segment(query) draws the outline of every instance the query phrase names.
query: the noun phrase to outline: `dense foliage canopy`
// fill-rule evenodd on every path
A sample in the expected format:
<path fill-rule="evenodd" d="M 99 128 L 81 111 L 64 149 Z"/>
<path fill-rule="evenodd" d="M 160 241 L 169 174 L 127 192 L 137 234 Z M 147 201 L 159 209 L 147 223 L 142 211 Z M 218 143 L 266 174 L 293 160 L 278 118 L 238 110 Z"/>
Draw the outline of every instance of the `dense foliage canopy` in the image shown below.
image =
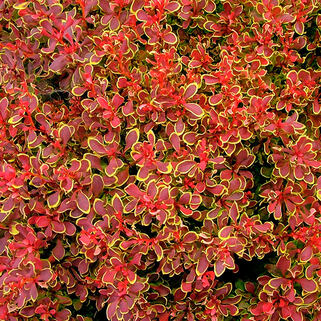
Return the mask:
<path fill-rule="evenodd" d="M 210 321 L 233 320 L 248 321 L 287 320 L 294 321 L 321 320 L 321 144 L 320 136 L 321 118 L 321 0 L 4 0 L 0 0 L 0 320 L 113 321 Z"/>

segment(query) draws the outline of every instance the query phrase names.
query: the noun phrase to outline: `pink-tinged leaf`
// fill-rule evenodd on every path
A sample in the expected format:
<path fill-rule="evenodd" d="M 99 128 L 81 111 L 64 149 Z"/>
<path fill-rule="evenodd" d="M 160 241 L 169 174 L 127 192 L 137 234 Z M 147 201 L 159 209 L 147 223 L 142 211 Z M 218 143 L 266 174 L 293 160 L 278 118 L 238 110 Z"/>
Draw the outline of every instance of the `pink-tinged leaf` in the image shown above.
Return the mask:
<path fill-rule="evenodd" d="M 209 266 L 209 262 L 207 258 L 205 253 L 202 253 L 200 257 L 197 265 L 196 270 L 197 275 L 201 275 L 204 274 L 207 270 Z"/>
<path fill-rule="evenodd" d="M 180 204 L 187 205 L 190 203 L 191 198 L 191 194 L 189 193 L 183 193 L 180 198 L 179 201 Z"/>
<path fill-rule="evenodd" d="M 175 132 L 179 135 L 180 135 L 184 132 L 185 128 L 185 124 L 182 120 L 181 117 L 175 124 Z"/>
<path fill-rule="evenodd" d="M 126 145 L 124 151 L 126 151 L 131 148 L 134 144 L 138 142 L 139 138 L 139 130 L 137 128 L 130 130 L 127 134 L 125 139 L 126 143 Z"/>
<path fill-rule="evenodd" d="M 49 67 L 52 71 L 57 72 L 62 70 L 67 64 L 67 60 L 65 56 L 60 56 L 56 58 L 54 58 L 54 59 L 52 63 L 51 63 Z"/>
<path fill-rule="evenodd" d="M 321 110 L 321 105 L 318 100 L 318 98 L 315 98 L 315 99 L 312 106 L 313 106 L 313 113 L 315 114 L 319 114 Z"/>
<path fill-rule="evenodd" d="M 191 291 L 192 289 L 192 283 L 190 283 L 182 282 L 181 289 L 183 292 L 187 293 Z"/>
<path fill-rule="evenodd" d="M 104 275 L 103 276 L 102 280 L 104 283 L 108 283 L 112 284 L 114 282 L 115 276 L 117 272 L 118 271 L 112 270 L 108 268 Z"/>
<path fill-rule="evenodd" d="M 254 229 L 261 233 L 265 233 L 272 230 L 273 228 L 273 223 L 269 222 L 265 222 L 264 224 L 258 224 L 254 226 Z"/>
<path fill-rule="evenodd" d="M 122 107 L 122 111 L 123 115 L 127 117 L 128 116 L 133 113 L 134 113 L 133 103 L 134 102 L 130 101 L 128 102 L 123 106 Z"/>
<path fill-rule="evenodd" d="M 15 115 L 11 117 L 8 121 L 9 124 L 16 124 L 22 120 L 23 118 L 24 117 L 19 115 Z"/>
<path fill-rule="evenodd" d="M 0 100 L 0 115 L 2 119 L 2 120 L 6 120 L 8 116 L 8 111 L 7 109 L 9 105 L 9 103 L 8 99 L 5 97 Z"/>
<path fill-rule="evenodd" d="M 90 212 L 90 202 L 88 197 L 81 191 L 80 190 L 77 194 L 76 201 L 77 206 L 79 210 L 87 214 Z"/>
<path fill-rule="evenodd" d="M 137 293 L 141 291 L 142 289 L 143 291 L 144 285 L 144 284 L 137 282 L 133 285 L 132 284 L 131 290 L 132 292 Z"/>
<path fill-rule="evenodd" d="M 150 17 L 143 9 L 139 9 L 136 13 L 136 16 L 138 20 L 143 21 L 148 21 Z"/>
<path fill-rule="evenodd" d="M 155 254 L 157 255 L 157 261 L 158 261 L 162 260 L 163 256 L 163 251 L 162 247 L 158 244 L 155 244 L 154 247 Z"/>
<path fill-rule="evenodd" d="M 223 99 L 223 95 L 221 94 L 217 94 L 212 96 L 209 98 L 209 103 L 214 106 L 215 105 L 219 104 L 222 100 Z"/>
<path fill-rule="evenodd" d="M 274 217 L 276 220 L 280 220 L 282 217 L 282 209 L 280 204 L 279 203 L 277 204 L 276 205 L 274 213 Z"/>
<path fill-rule="evenodd" d="M 115 210 L 116 211 L 122 213 L 123 209 L 123 204 L 121 200 L 118 195 L 115 195 L 112 202 L 113 207 Z"/>
<path fill-rule="evenodd" d="M 233 202 L 233 204 L 231 208 L 230 209 L 229 214 L 233 221 L 236 222 L 238 218 L 239 214 L 239 212 L 238 207 L 236 202 Z"/>
<path fill-rule="evenodd" d="M 166 43 L 171 44 L 173 45 L 177 43 L 177 38 L 175 34 L 171 32 L 168 33 L 163 36 L 163 39 Z"/>
<path fill-rule="evenodd" d="M 186 88 L 184 94 L 184 99 L 188 99 L 191 98 L 197 93 L 198 87 L 196 83 L 191 83 L 193 84 L 189 84 Z"/>
<path fill-rule="evenodd" d="M 38 293 L 36 285 L 33 283 L 32 283 L 29 291 L 30 291 L 31 298 L 34 302 L 37 299 L 38 295 Z"/>
<path fill-rule="evenodd" d="M 216 186 L 211 188 L 207 188 L 207 190 L 211 192 L 213 194 L 217 196 L 221 195 L 223 192 L 225 188 L 225 186 L 221 185 L 216 185 Z"/>
<path fill-rule="evenodd" d="M 133 183 L 129 184 L 129 185 L 124 188 L 126 189 L 124 189 L 127 194 L 136 198 L 142 197 L 145 194 L 134 184 Z"/>
<path fill-rule="evenodd" d="M 66 125 L 64 125 L 61 129 L 60 127 L 59 133 L 59 137 L 61 138 L 63 145 L 66 145 L 70 138 L 71 138 L 72 132 L 72 128 Z"/>
<path fill-rule="evenodd" d="M 99 6 L 102 10 L 104 13 L 111 14 L 113 12 L 110 7 L 109 1 L 105 0 L 99 0 L 98 5 L 99 3 Z"/>
<path fill-rule="evenodd" d="M 122 88 L 123 88 L 127 87 L 129 83 L 128 82 L 126 78 L 124 77 L 119 77 L 117 81 L 117 87 L 121 89 Z"/>
<path fill-rule="evenodd" d="M 148 195 L 149 195 L 154 198 L 156 195 L 158 191 L 157 187 L 155 183 L 155 181 L 151 181 L 148 185 L 147 187 L 147 191 Z"/>
<path fill-rule="evenodd" d="M 57 243 L 54 249 L 53 250 L 53 254 L 57 261 L 61 260 L 65 255 L 65 250 L 62 243 L 60 239 L 59 240 L 58 238 Z"/>
<path fill-rule="evenodd" d="M 172 13 L 176 11 L 180 8 L 180 4 L 178 2 L 174 1 L 173 1 L 169 3 L 165 6 L 165 10 L 166 10 Z"/>
<path fill-rule="evenodd" d="M 35 308 L 33 307 L 27 307 L 23 308 L 22 310 L 20 310 L 19 314 L 23 317 L 28 318 L 32 317 L 35 313 Z"/>
<path fill-rule="evenodd" d="M 141 167 L 138 171 L 137 175 L 137 179 L 143 181 L 147 179 L 149 175 L 150 170 L 145 166 Z"/>
<path fill-rule="evenodd" d="M 65 310 L 62 310 L 58 312 L 57 312 L 55 316 L 56 316 L 57 321 L 59 320 L 60 321 L 65 321 L 69 320 L 69 319 L 71 315 L 71 311 L 67 309 L 63 309 Z"/>
<path fill-rule="evenodd" d="M 107 148 L 101 143 L 96 139 L 91 137 L 88 140 L 88 144 L 91 149 L 96 153 L 100 155 L 106 155 L 107 151 Z"/>
<path fill-rule="evenodd" d="M 102 193 L 104 187 L 104 183 L 102 177 L 99 175 L 98 174 L 94 174 L 92 178 L 91 190 L 94 196 L 97 197 Z"/>
<path fill-rule="evenodd" d="M 249 129 L 245 127 L 241 127 L 240 129 L 239 127 L 239 134 L 241 138 L 241 139 L 246 140 L 250 139 L 252 137 L 252 133 L 248 130 Z"/>
<path fill-rule="evenodd" d="M 206 12 L 210 13 L 214 12 L 214 11 L 216 8 L 216 4 L 213 2 L 209 2 L 204 9 Z"/>
<path fill-rule="evenodd" d="M 144 0 L 134 0 L 132 3 L 131 7 L 131 11 L 136 12 L 143 7 L 144 3 Z"/>
<path fill-rule="evenodd" d="M 156 138 L 154 133 L 151 129 L 147 134 L 148 142 L 149 140 L 150 145 L 153 145 L 151 146 L 155 145 L 156 141 Z"/>
<path fill-rule="evenodd" d="M 214 269 L 215 275 L 216 277 L 220 277 L 224 272 L 225 271 L 225 267 L 223 261 L 220 260 L 214 263 Z"/>
<path fill-rule="evenodd" d="M 72 190 L 73 186 L 73 182 L 69 177 L 65 177 L 67 178 L 62 181 L 61 182 L 61 188 L 68 193 L 69 192 Z"/>
<path fill-rule="evenodd" d="M 60 193 L 58 192 L 54 192 L 56 193 L 51 194 L 47 199 L 48 206 L 51 208 L 54 208 L 58 206 L 60 202 Z"/>
<path fill-rule="evenodd" d="M 169 140 L 176 151 L 179 151 L 180 149 L 180 139 L 178 135 L 174 132 L 170 135 Z"/>
<path fill-rule="evenodd" d="M 220 230 L 218 234 L 219 238 L 225 240 L 223 239 L 228 239 L 233 231 L 234 229 L 234 227 L 232 226 L 226 226 L 224 227 Z"/>
<path fill-rule="evenodd" d="M 304 319 L 303 315 L 301 311 L 292 310 L 291 313 L 291 317 L 292 321 L 304 321 Z"/>
<path fill-rule="evenodd" d="M 301 21 L 297 21 L 294 26 L 295 31 L 299 34 L 302 35 L 304 31 L 304 25 Z"/>
<path fill-rule="evenodd" d="M 202 62 L 197 60 L 194 60 L 190 61 L 190 62 L 188 66 L 190 68 L 198 68 L 202 66 Z"/>
<path fill-rule="evenodd" d="M 65 233 L 65 226 L 63 222 L 53 221 L 55 220 L 51 221 L 52 229 L 55 233 Z"/>
<path fill-rule="evenodd" d="M 113 128 L 118 128 L 116 127 L 120 126 L 121 122 L 120 118 L 118 116 L 114 116 L 112 120 L 111 119 L 110 123 Z"/>
<path fill-rule="evenodd" d="M 121 298 L 119 304 L 119 311 L 123 314 L 127 314 L 129 310 L 128 304 L 127 303 L 125 299 Z"/>
<path fill-rule="evenodd" d="M 169 174 L 171 172 L 172 168 L 172 167 L 171 163 L 167 162 L 163 162 L 157 161 L 156 164 L 157 168 L 161 173 L 165 174 Z"/>
<path fill-rule="evenodd" d="M 38 280 L 41 281 L 46 282 L 50 281 L 53 275 L 52 271 L 51 270 L 46 268 L 46 269 L 41 270 L 40 275 L 39 273 Z"/>
<path fill-rule="evenodd" d="M 113 31 L 117 30 L 120 26 L 120 24 L 119 19 L 115 16 L 114 15 L 110 21 L 110 29 Z"/>
<path fill-rule="evenodd" d="M 76 229 L 75 225 L 69 222 L 64 222 L 65 228 L 65 232 L 68 236 L 72 236 L 76 233 Z"/>
<path fill-rule="evenodd" d="M 205 75 L 204 74 L 203 79 L 207 85 L 210 85 L 215 84 L 219 82 L 219 79 L 217 77 L 210 75 Z"/>
<path fill-rule="evenodd" d="M 72 94 L 75 96 L 82 96 L 87 90 L 86 88 L 77 86 L 72 89 Z"/>
<path fill-rule="evenodd" d="M 49 225 L 51 220 L 47 217 L 45 216 L 41 216 L 37 218 L 36 221 L 36 225 L 41 228 L 47 227 Z"/>
<path fill-rule="evenodd" d="M 298 75 L 296 71 L 295 70 L 292 70 L 287 74 L 287 78 L 291 80 L 292 84 L 295 84 L 296 83 L 298 79 Z"/>
<path fill-rule="evenodd" d="M 82 273 L 82 275 L 87 273 L 89 268 L 89 263 L 84 259 L 80 261 L 78 265 L 78 270 L 81 275 Z"/>
<path fill-rule="evenodd" d="M 244 195 L 244 193 L 242 192 L 235 192 L 230 195 L 231 196 L 226 197 L 227 200 L 231 200 L 236 201 L 243 199 Z"/>
<path fill-rule="evenodd" d="M 105 207 L 104 206 L 104 202 L 102 200 L 98 199 L 96 199 L 94 203 L 94 208 L 95 212 L 101 216 L 103 216 L 107 214 L 107 211 Z"/>
<path fill-rule="evenodd" d="M 183 243 L 194 243 L 198 238 L 197 234 L 194 232 L 189 232 L 185 234 L 183 238 Z"/>
<path fill-rule="evenodd" d="M 105 109 L 109 109 L 110 107 L 110 106 L 107 100 L 103 97 L 99 97 L 98 96 L 97 101 L 101 107 Z"/>
<path fill-rule="evenodd" d="M 177 165 L 176 170 L 182 174 L 186 174 L 187 173 L 196 165 L 195 161 L 190 160 L 186 160 L 181 162 Z"/>
<path fill-rule="evenodd" d="M 196 133 L 190 132 L 186 133 L 185 133 L 183 137 L 183 139 L 186 143 L 190 145 L 195 144 L 196 140 Z"/>
<path fill-rule="evenodd" d="M 296 282 L 300 284 L 303 290 L 309 293 L 315 292 L 316 291 L 318 287 L 316 281 L 312 279 L 311 280 L 307 279 L 300 279 Z"/>
<path fill-rule="evenodd" d="M 185 104 L 184 105 L 185 109 L 191 113 L 198 118 L 200 118 L 204 115 L 204 111 L 203 110 L 198 104 L 194 103 L 187 103 Z"/>
<path fill-rule="evenodd" d="M 14 207 L 15 206 L 15 202 L 13 197 L 9 196 L 8 198 L 3 201 L 2 206 L 2 210 L 6 212 L 7 212 L 11 211 Z"/>
<path fill-rule="evenodd" d="M 272 288 L 276 289 L 282 285 L 284 283 L 286 283 L 286 279 L 279 277 L 281 278 L 274 278 L 269 281 L 269 284 Z"/>
<path fill-rule="evenodd" d="M 303 249 L 299 255 L 300 261 L 304 262 L 308 262 L 310 259 L 311 261 L 311 259 L 313 255 L 313 251 L 311 246 L 309 245 L 307 246 Z"/>
<path fill-rule="evenodd" d="M 124 100 L 124 98 L 118 94 L 115 94 L 115 95 L 112 100 L 113 107 L 116 109 L 121 105 L 123 104 Z"/>
<path fill-rule="evenodd" d="M 282 275 L 285 275 L 286 271 L 288 271 L 291 266 L 291 261 L 285 256 L 281 256 L 283 257 L 280 257 L 276 265 L 277 268 L 281 271 Z"/>
<path fill-rule="evenodd" d="M 180 211 L 185 215 L 187 216 L 191 216 L 193 213 L 193 211 L 191 209 L 187 208 L 182 205 L 179 204 Z"/>
<path fill-rule="evenodd" d="M 122 250 L 126 250 L 134 244 L 135 242 L 134 240 L 130 240 L 128 241 L 124 241 L 120 243 L 120 246 Z"/>
<path fill-rule="evenodd" d="M 109 163 L 105 169 L 105 173 L 109 176 L 113 176 L 120 167 L 122 167 L 123 163 L 121 160 L 114 157 L 112 158 L 111 158 Z"/>

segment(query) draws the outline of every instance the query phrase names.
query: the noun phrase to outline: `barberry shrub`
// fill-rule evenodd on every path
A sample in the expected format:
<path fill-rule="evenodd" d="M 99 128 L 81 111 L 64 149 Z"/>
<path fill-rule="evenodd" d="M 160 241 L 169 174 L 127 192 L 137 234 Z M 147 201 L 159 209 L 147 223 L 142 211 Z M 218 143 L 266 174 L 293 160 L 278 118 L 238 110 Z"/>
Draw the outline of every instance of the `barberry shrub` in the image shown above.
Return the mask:
<path fill-rule="evenodd" d="M 0 0 L 0 320 L 115 321 L 217 321 L 226 320 L 255 321 L 321 321 L 321 150 L 320 130 L 321 124 L 321 0 Z"/>

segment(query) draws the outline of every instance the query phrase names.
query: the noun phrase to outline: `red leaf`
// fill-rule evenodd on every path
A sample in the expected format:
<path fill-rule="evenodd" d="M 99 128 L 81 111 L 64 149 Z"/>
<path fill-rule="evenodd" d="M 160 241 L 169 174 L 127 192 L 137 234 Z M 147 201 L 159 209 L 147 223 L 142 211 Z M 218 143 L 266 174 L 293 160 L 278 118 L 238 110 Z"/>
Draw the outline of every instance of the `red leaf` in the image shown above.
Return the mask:
<path fill-rule="evenodd" d="M 225 240 L 223 239 L 228 239 L 232 232 L 233 232 L 234 228 L 233 226 L 226 226 L 222 228 L 219 232 L 218 236 L 222 239 Z"/>
<path fill-rule="evenodd" d="M 198 87 L 196 83 L 191 83 L 193 84 L 189 84 L 186 88 L 184 94 L 184 98 L 187 99 L 191 98 L 197 93 Z"/>
<path fill-rule="evenodd" d="M 7 107 L 9 106 L 9 102 L 7 98 L 5 97 L 0 100 L 0 115 L 2 119 L 2 120 L 6 120 L 7 116 L 8 116 L 8 112 Z"/>
<path fill-rule="evenodd" d="M 175 34 L 171 32 L 168 33 L 163 36 L 163 40 L 167 43 L 169 44 L 173 44 L 177 43 L 177 38 Z"/>
<path fill-rule="evenodd" d="M 58 206 L 60 201 L 60 193 L 58 192 L 54 192 L 56 193 L 51 194 L 47 199 L 48 206 L 51 208 L 54 208 Z"/>
<path fill-rule="evenodd" d="M 282 275 L 285 275 L 286 271 L 288 271 L 291 266 L 291 261 L 285 256 L 281 256 L 283 257 L 280 257 L 276 265 L 277 268 L 281 271 Z"/>
<path fill-rule="evenodd" d="M 139 130 L 137 129 L 131 129 L 127 134 L 125 139 L 126 143 L 126 145 L 124 151 L 126 151 L 131 148 L 134 144 L 138 142 L 139 136 Z"/>
<path fill-rule="evenodd" d="M 189 172 L 192 168 L 192 167 L 196 165 L 195 161 L 189 160 L 185 160 L 178 164 L 176 168 L 178 172 L 182 173 L 180 174 L 185 174 Z"/>
<path fill-rule="evenodd" d="M 309 293 L 315 292 L 316 291 L 318 287 L 316 282 L 314 281 L 316 280 L 302 279 L 297 280 L 297 281 L 301 286 L 303 290 Z"/>
<path fill-rule="evenodd" d="M 71 127 L 70 127 L 66 125 L 64 125 L 61 129 L 60 127 L 59 133 L 59 137 L 61 138 L 63 145 L 66 145 L 71 137 L 72 133 L 72 131 Z"/>
<path fill-rule="evenodd" d="M 202 117 L 204 113 L 202 108 L 197 104 L 195 103 L 187 103 L 185 104 L 184 105 L 185 109 L 191 113 L 198 118 L 200 118 Z"/>
<path fill-rule="evenodd" d="M 178 135 L 174 132 L 170 135 L 169 139 L 172 145 L 176 151 L 179 151 L 180 149 L 180 139 Z"/>
<path fill-rule="evenodd" d="M 195 242 L 198 238 L 197 234 L 194 232 L 189 232 L 185 234 L 183 238 L 183 243 L 191 243 Z"/>
<path fill-rule="evenodd" d="M 57 243 L 54 249 L 53 248 L 53 253 L 54 257 L 58 260 L 61 260 L 65 255 L 65 251 L 62 243 L 60 239 L 59 240 L 58 238 Z"/>
<path fill-rule="evenodd" d="M 91 137 L 91 138 L 88 139 L 88 144 L 91 149 L 98 154 L 102 155 L 106 155 L 107 151 L 107 148 L 100 142 L 96 139 Z"/>
<path fill-rule="evenodd" d="M 145 194 L 141 191 L 140 190 L 135 184 L 129 184 L 129 185 L 125 187 L 125 191 L 127 194 L 136 198 L 138 198 L 144 195 Z"/>
<path fill-rule="evenodd" d="M 90 203 L 88 198 L 82 191 L 78 191 L 76 201 L 78 209 L 87 214 L 90 212 Z"/>
<path fill-rule="evenodd" d="M 308 246 L 305 247 L 301 252 L 299 256 L 300 260 L 300 261 L 304 262 L 308 262 L 312 257 L 313 256 L 313 252 L 312 247 L 308 245 Z"/>
<path fill-rule="evenodd" d="M 61 71 L 67 64 L 67 60 L 65 56 L 60 56 L 56 58 L 54 58 L 54 61 L 50 64 L 49 68 L 55 72 Z"/>
<path fill-rule="evenodd" d="M 201 275 L 205 273 L 209 266 L 209 262 L 207 258 L 205 253 L 202 253 L 198 262 L 196 269 L 196 273 L 199 275 Z"/>

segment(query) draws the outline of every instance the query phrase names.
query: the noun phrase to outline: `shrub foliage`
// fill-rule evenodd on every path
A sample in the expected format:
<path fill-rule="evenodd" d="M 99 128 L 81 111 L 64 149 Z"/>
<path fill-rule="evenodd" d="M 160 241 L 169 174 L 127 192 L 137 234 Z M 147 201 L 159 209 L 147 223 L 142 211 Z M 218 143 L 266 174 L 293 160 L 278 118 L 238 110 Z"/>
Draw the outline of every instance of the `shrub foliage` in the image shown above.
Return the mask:
<path fill-rule="evenodd" d="M 292 321 L 321 320 L 321 214 L 321 144 L 320 137 L 321 115 L 320 99 L 321 59 L 321 3 L 317 0 L 1 0 L 0 8 L 0 320 L 88 321 L 92 320 L 129 321 L 205 321 L 238 320 L 245 321 L 288 320 Z"/>

